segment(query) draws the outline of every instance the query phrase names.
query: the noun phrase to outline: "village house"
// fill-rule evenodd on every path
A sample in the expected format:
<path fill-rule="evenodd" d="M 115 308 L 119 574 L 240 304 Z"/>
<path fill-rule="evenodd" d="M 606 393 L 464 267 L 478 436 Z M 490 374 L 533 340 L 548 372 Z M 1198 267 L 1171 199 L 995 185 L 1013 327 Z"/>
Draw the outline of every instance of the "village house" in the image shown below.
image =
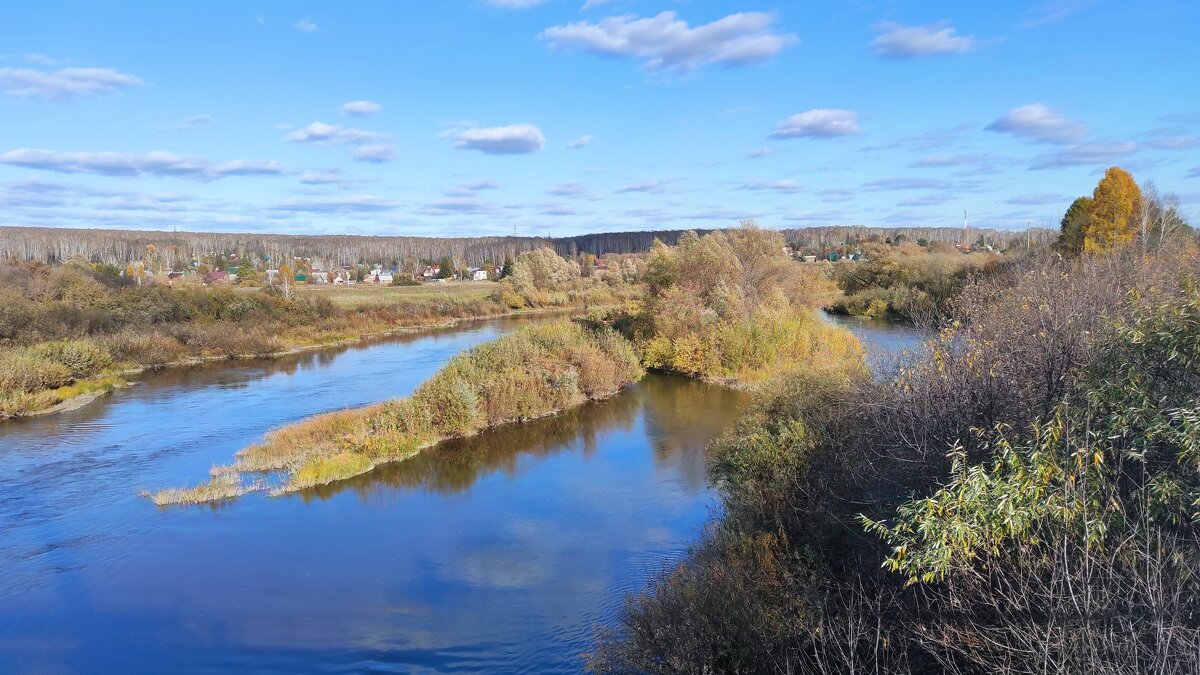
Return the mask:
<path fill-rule="evenodd" d="M 470 278 L 474 281 L 486 281 L 489 277 L 487 269 L 478 268 L 476 269 L 470 270 Z"/>

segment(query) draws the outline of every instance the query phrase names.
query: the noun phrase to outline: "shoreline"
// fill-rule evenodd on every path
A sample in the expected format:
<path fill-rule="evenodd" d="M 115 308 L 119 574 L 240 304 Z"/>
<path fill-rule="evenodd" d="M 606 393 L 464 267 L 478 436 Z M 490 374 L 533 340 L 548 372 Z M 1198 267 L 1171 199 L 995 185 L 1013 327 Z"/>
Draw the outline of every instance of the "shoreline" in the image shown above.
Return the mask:
<path fill-rule="evenodd" d="M 228 361 L 245 361 L 261 359 L 275 359 L 327 349 L 363 344 L 398 336 L 411 335 L 453 328 L 465 323 L 480 321 L 488 321 L 515 317 L 559 313 L 572 313 L 578 310 L 602 309 L 612 305 L 597 305 L 585 307 L 557 307 L 511 310 L 501 313 L 461 317 L 449 317 L 440 322 L 415 324 L 317 344 L 288 346 L 278 351 L 262 354 L 245 354 L 210 356 L 195 356 L 154 366 L 141 366 L 116 370 L 73 383 L 67 386 L 98 385 L 106 379 L 118 378 L 118 381 L 65 398 L 48 407 L 0 418 L 0 424 L 28 418 L 44 416 L 79 410 L 119 389 L 135 386 L 127 378 L 145 373 L 176 368 L 187 368 Z"/>

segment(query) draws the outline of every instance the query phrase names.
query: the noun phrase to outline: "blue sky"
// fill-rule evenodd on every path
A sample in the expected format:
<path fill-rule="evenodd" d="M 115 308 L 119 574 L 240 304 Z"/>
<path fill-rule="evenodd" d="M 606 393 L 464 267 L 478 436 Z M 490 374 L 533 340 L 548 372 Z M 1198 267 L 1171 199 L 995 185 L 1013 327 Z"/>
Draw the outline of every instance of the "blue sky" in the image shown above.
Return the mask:
<path fill-rule="evenodd" d="M 957 226 L 968 209 L 974 225 L 1007 228 L 1052 224 L 1075 196 L 1089 193 L 1104 168 L 1115 163 L 1179 196 L 1193 223 L 1200 214 L 1200 91 L 1196 86 L 1200 5 L 1192 0 L 1074 0 L 981 2 L 606 0 L 445 0 L 438 2 L 47 2 L 6 6 L 0 26 L 0 224 L 226 231 L 439 235 L 564 235 L 591 231 L 723 227 L 750 216 L 773 228 L 819 225 Z"/>

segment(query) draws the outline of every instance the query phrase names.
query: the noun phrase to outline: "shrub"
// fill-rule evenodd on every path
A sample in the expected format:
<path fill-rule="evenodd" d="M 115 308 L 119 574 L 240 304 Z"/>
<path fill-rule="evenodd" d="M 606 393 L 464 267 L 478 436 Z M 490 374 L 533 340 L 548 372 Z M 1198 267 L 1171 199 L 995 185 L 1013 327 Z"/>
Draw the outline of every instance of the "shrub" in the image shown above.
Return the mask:
<path fill-rule="evenodd" d="M 33 393 L 43 390 L 52 389 L 66 385 L 73 380 L 71 370 L 65 365 L 37 355 L 26 349 L 12 349 L 0 352 L 0 391 Z"/>
<path fill-rule="evenodd" d="M 159 367 L 182 359 L 187 353 L 186 347 L 179 341 L 172 337 L 155 332 L 145 332 L 128 330 L 104 338 L 103 342 L 115 360 L 129 362 L 150 367 Z"/>
<path fill-rule="evenodd" d="M 30 348 L 29 353 L 36 358 L 61 364 L 67 368 L 72 378 L 79 379 L 93 376 L 110 367 L 113 362 L 112 356 L 101 346 L 92 341 L 74 340 L 43 343 Z"/>

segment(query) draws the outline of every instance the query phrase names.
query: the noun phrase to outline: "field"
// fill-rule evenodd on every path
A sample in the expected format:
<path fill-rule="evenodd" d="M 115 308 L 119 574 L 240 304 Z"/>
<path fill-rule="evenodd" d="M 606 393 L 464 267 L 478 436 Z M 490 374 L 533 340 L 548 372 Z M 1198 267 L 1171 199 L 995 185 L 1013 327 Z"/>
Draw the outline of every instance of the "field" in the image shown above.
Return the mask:
<path fill-rule="evenodd" d="M 353 286 L 333 285 L 296 285 L 293 290 L 295 294 L 327 298 L 340 309 L 356 309 L 389 306 L 398 302 L 417 302 L 447 299 L 467 301 L 487 298 L 496 290 L 496 283 L 489 281 L 469 281 L 463 282 L 428 283 L 417 286 L 382 286 L 371 284 L 358 284 Z"/>

